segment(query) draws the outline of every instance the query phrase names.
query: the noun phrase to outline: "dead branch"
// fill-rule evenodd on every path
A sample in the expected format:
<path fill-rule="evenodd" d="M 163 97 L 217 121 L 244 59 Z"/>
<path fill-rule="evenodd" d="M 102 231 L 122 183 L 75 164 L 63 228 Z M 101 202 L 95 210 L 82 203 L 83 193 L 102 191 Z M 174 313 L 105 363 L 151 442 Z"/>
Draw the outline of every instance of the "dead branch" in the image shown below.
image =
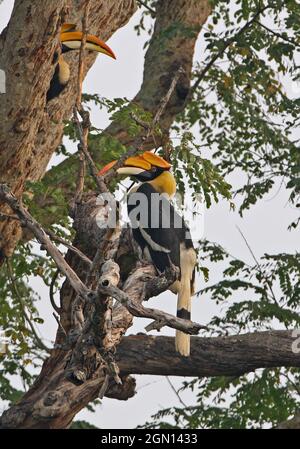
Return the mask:
<path fill-rule="evenodd" d="M 68 242 L 64 239 L 56 235 L 55 233 L 48 229 L 44 229 L 44 230 L 49 237 L 54 241 L 61 244 L 66 247 L 71 251 L 81 258 L 86 264 L 90 266 L 92 265 L 92 261 L 81 251 L 70 243 Z"/>
<path fill-rule="evenodd" d="M 205 327 L 196 323 L 176 317 L 172 315 L 157 309 L 147 308 L 129 298 L 124 292 L 111 283 L 109 278 L 105 277 L 104 280 L 100 279 L 99 286 L 98 288 L 101 293 L 113 297 L 121 304 L 127 308 L 127 309 L 133 316 L 152 319 L 156 322 L 160 322 L 160 328 L 166 326 L 183 331 L 189 334 L 198 334 L 199 331 Z"/>
<path fill-rule="evenodd" d="M 61 311 L 61 308 L 57 306 L 55 301 L 54 294 L 54 290 L 55 284 L 60 272 L 59 269 L 58 271 L 57 269 L 52 278 L 49 289 L 49 295 L 51 304 L 53 308 L 58 315 L 60 315 Z M 55 314 L 54 315 L 55 317 Z"/>
<path fill-rule="evenodd" d="M 189 358 L 183 358 L 175 352 L 174 337 L 140 335 L 124 337 L 118 348 L 116 359 L 122 373 L 127 374 L 141 374 L 156 375 L 202 377 L 227 376 L 240 376 L 260 368 L 271 368 L 283 366 L 288 367 L 300 367 L 300 352 L 293 351 L 296 338 L 292 330 L 283 331 L 272 331 L 258 332 L 222 337 L 191 337 L 191 354 Z"/>
<path fill-rule="evenodd" d="M 3 203 L 7 203 L 16 214 L 21 222 L 23 226 L 27 227 L 37 239 L 48 253 L 52 257 L 60 271 L 65 275 L 76 292 L 85 298 L 89 298 L 89 292 L 77 275 L 67 263 L 62 255 L 55 245 L 50 240 L 46 233 L 40 225 L 21 204 L 9 190 L 5 184 L 0 184 L 0 199 Z"/>

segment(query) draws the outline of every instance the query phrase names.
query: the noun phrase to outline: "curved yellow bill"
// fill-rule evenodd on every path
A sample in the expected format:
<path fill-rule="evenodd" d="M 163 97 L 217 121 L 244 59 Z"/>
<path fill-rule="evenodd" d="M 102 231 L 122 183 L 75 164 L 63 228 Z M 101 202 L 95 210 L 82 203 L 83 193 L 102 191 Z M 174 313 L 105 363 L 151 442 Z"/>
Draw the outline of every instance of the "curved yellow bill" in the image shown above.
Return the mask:
<path fill-rule="evenodd" d="M 158 155 L 149 151 L 147 151 L 143 153 L 142 156 L 145 160 L 153 166 L 154 166 L 167 169 L 171 168 L 171 164 L 164 159 Z"/>
<path fill-rule="evenodd" d="M 110 47 L 103 41 L 93 35 L 87 35 L 86 44 L 86 48 L 89 50 L 94 51 L 105 54 L 115 59 L 117 58 L 114 53 Z M 79 31 L 66 31 L 61 33 L 61 42 L 69 48 L 72 49 L 80 49 L 83 37 L 83 33 Z"/>
<path fill-rule="evenodd" d="M 161 157 L 155 154 L 150 151 L 147 151 L 140 155 L 130 157 L 124 161 L 124 167 L 118 169 L 118 174 L 132 174 L 132 175 L 140 173 L 142 171 L 146 171 L 151 170 L 152 166 L 163 168 L 167 170 L 171 168 L 171 164 L 165 160 Z M 113 161 L 109 163 L 99 171 L 98 175 L 102 176 L 106 174 L 111 168 L 113 168 L 117 161 Z"/>

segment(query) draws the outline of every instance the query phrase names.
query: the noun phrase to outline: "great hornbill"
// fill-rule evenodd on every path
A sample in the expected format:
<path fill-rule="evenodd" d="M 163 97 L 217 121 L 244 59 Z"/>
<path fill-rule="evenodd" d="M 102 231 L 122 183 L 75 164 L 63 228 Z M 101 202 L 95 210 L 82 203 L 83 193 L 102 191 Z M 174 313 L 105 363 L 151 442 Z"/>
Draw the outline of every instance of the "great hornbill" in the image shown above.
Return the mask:
<path fill-rule="evenodd" d="M 191 319 L 191 297 L 194 293 L 196 256 L 189 229 L 182 218 L 176 211 L 169 200 L 176 193 L 176 183 L 174 177 L 170 171 L 171 165 L 161 157 L 151 152 L 147 151 L 140 155 L 128 158 L 122 167 L 117 170 L 118 174 L 132 176 L 142 183 L 130 190 L 127 200 L 128 213 L 131 221 L 133 236 L 142 251 L 143 258 L 153 263 L 160 274 L 173 264 L 180 269 L 180 278 L 169 287 L 172 292 L 178 294 L 177 317 Z M 190 356 L 190 336 L 180 331 L 176 331 L 175 345 L 178 352 L 184 356 Z M 104 175 L 117 161 L 113 161 L 105 166 L 98 174 Z"/>
<path fill-rule="evenodd" d="M 76 31 L 76 25 L 67 23 L 62 26 L 60 37 L 60 40 L 62 49 L 61 54 L 58 58 L 58 60 L 54 75 L 51 81 L 49 89 L 47 93 L 47 102 L 58 96 L 66 87 L 70 78 L 70 69 L 69 64 L 64 60 L 63 54 L 73 50 L 80 50 L 83 37 L 83 33 L 79 31 Z M 115 55 L 108 45 L 98 38 L 96 36 L 87 34 L 87 36 L 85 49 L 92 51 L 99 52 L 116 59 Z"/>

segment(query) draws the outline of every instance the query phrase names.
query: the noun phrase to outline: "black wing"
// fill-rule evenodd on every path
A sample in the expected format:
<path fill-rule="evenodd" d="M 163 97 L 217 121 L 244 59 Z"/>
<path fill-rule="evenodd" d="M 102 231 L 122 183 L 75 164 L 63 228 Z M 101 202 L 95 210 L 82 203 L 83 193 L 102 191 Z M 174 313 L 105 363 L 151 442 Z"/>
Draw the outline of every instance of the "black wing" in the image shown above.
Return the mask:
<path fill-rule="evenodd" d="M 187 248 L 193 247 L 189 230 L 181 216 L 176 211 L 171 203 L 164 196 L 157 193 L 150 183 L 144 183 L 139 186 L 136 192 L 130 194 L 128 200 L 128 211 L 133 230 L 133 235 L 143 251 L 147 247 L 149 251 L 151 258 L 158 271 L 163 272 L 166 268 L 170 266 L 170 261 L 179 268 L 180 266 L 180 244 L 184 243 Z"/>

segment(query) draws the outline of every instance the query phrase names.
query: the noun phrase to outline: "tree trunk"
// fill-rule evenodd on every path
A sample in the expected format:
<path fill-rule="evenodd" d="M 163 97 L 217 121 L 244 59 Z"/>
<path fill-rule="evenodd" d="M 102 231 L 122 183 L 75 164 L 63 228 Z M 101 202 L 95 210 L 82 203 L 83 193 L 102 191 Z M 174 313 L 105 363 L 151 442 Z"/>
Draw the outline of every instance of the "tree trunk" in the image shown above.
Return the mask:
<path fill-rule="evenodd" d="M 49 159 L 62 139 L 63 120 L 70 116 L 75 96 L 75 86 L 74 79 L 64 94 L 45 110 L 45 95 L 53 72 L 52 57 L 58 43 L 57 38 L 61 22 L 66 20 L 78 23 L 82 15 L 83 4 L 79 1 L 67 17 L 64 16 L 66 4 L 61 2 L 58 16 L 56 9 L 49 6 L 43 13 L 45 19 L 36 22 L 35 17 L 40 15 L 40 3 L 33 10 L 31 1 L 16 2 L 14 15 L 20 14 L 18 21 L 22 29 L 10 25 L 4 36 L 4 46 L 3 67 L 15 72 L 24 61 L 16 49 L 10 57 L 16 64 L 9 64 L 9 41 L 16 39 L 32 43 L 26 60 L 32 63 L 20 77 L 18 89 L 24 104 L 13 96 L 13 82 L 9 81 L 6 107 L 0 113 L 10 118 L 6 131 L 11 129 L 7 139 L 1 138 L 2 151 L 1 180 L 8 182 L 17 196 L 22 194 L 26 180 L 36 180 L 42 178 Z M 18 404 L 13 406 L 2 415 L 1 426 L 11 428 L 66 428 L 78 412 L 99 395 L 107 378 L 106 367 L 94 344 L 83 350 L 84 343 L 80 337 L 75 348 L 65 350 L 59 346 L 63 344 L 61 329 L 58 329 L 56 345 L 35 383 Z M 166 135 L 177 114 L 183 110 L 190 85 L 194 49 L 198 34 L 210 13 L 208 0 L 197 2 L 193 0 L 159 0 L 157 4 L 157 16 L 154 34 L 146 56 L 143 86 L 135 99 L 143 107 L 155 113 L 160 105 L 161 99 L 169 89 L 175 70 L 182 66 L 185 72 L 165 110 L 161 121 Z M 91 31 L 105 39 L 116 29 L 128 20 L 135 9 L 134 1 L 120 1 L 107 2 L 93 1 L 90 16 Z M 92 193 L 85 198 L 85 203 L 76 212 L 74 225 L 77 232 L 74 244 L 92 260 L 103 240 L 95 223 L 95 198 Z M 128 261 L 122 265 L 122 257 L 128 253 L 127 239 L 121 238 L 119 244 L 122 288 L 133 300 L 140 301 L 144 300 L 147 277 L 155 275 L 152 266 L 139 268 L 128 274 Z M 111 340 L 111 351 L 118 347 L 123 335 L 132 322 L 132 317 L 124 307 L 120 306 L 114 310 Z M 77 296 L 66 280 L 61 292 L 61 324 L 66 331 L 73 331 L 72 309 Z M 19 237 L 19 226 L 2 223 L 2 252 L 5 257 L 10 255 Z M 69 160 L 63 163 L 62 178 L 52 180 L 66 192 L 66 197 L 70 197 L 72 190 L 68 180 L 76 176 L 75 165 Z M 111 381 L 106 394 L 122 399 L 130 397 L 134 391 L 134 381 L 129 377 L 125 377 L 122 388 Z M 66 259 L 82 280 L 86 277 L 87 266 L 77 256 L 69 252 Z M 107 130 L 127 144 L 130 139 L 125 130 L 114 123 Z M 38 23 L 32 37 L 25 25 L 26 19 L 31 24 Z M 182 25 L 175 34 L 167 33 L 177 21 Z M 95 161 L 99 161 L 99 149 L 90 148 Z M 44 65 L 37 62 L 36 52 L 42 52 Z M 51 16 L 51 21 L 44 39 L 44 21 L 48 22 Z M 15 120 L 20 116 L 20 125 L 13 132 Z M 8 112 L 8 99 L 15 106 Z M 76 73 L 76 57 L 72 61 L 72 67 Z M 88 68 L 95 61 L 89 55 Z M 54 175 L 51 171 L 47 176 L 48 183 Z M 39 47 L 42 37 L 45 41 L 43 48 Z M 34 72 L 34 83 L 30 78 Z M 78 383 L 70 382 L 70 377 Z M 64 176 L 67 169 L 69 176 Z"/>
<path fill-rule="evenodd" d="M 61 142 L 63 133 L 64 121 L 70 117 L 75 102 L 78 55 L 67 56 L 71 68 L 72 78 L 67 89 L 57 100 L 46 106 L 46 96 L 54 71 L 53 56 L 59 45 L 58 38 L 62 22 L 66 21 L 77 24 L 80 30 L 85 1 L 53 0 L 49 2 L 37 0 L 16 0 L 9 26 L 2 32 L 0 44 L 0 68 L 5 71 L 7 80 L 6 93 L 1 95 L 0 110 L 0 181 L 8 183 L 18 198 L 23 194 L 25 181 L 36 181 L 43 177 L 50 158 Z M 92 0 L 89 17 L 90 31 L 105 40 L 128 21 L 136 10 L 135 0 Z M 0 222 L 0 259 L 11 256 L 15 246 L 21 235 L 20 225 L 14 221 Z M 87 56 L 86 72 L 95 61 L 95 54 Z M 7 207 L 3 206 L 0 211 L 7 213 Z"/>

